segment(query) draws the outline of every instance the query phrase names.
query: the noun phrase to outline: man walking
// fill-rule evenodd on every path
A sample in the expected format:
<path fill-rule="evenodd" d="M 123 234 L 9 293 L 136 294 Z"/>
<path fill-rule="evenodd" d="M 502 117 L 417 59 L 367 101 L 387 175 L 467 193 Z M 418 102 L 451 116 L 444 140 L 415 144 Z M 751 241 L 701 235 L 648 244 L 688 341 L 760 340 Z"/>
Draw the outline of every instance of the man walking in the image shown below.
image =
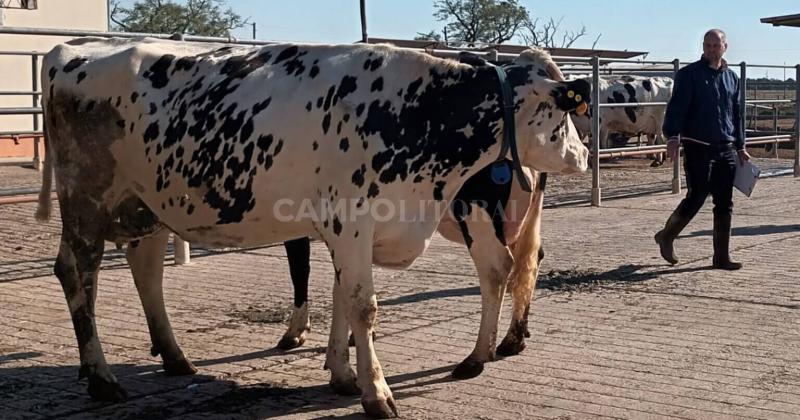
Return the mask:
<path fill-rule="evenodd" d="M 728 66 L 723 56 L 728 46 L 725 33 L 719 29 L 712 29 L 705 33 L 702 58 L 678 71 L 672 95 L 667 107 L 663 129 L 664 134 L 668 137 L 667 152 L 670 159 L 678 159 L 679 142 L 684 146 L 687 194 L 666 222 L 665 228 L 655 234 L 655 240 L 660 248 L 661 256 L 672 265 L 678 262 L 673 246 L 674 240 L 701 208 L 710 193 L 713 201 L 713 268 L 729 270 L 741 269 L 742 264 L 731 260 L 729 253 L 731 222 L 733 206 L 732 197 L 736 168 L 736 154 L 742 162 L 751 159 L 744 146 L 744 130 L 740 116 L 739 97 L 740 93 L 738 77 Z"/>

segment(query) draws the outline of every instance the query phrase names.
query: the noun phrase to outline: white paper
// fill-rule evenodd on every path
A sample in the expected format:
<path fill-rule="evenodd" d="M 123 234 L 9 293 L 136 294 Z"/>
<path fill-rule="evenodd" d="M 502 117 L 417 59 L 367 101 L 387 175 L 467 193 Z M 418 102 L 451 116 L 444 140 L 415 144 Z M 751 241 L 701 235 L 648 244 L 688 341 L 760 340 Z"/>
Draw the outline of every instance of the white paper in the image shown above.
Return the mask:
<path fill-rule="evenodd" d="M 750 197 L 761 172 L 760 168 L 759 168 L 750 161 L 742 163 L 741 162 L 738 156 L 736 156 L 736 173 L 734 183 L 734 187 L 744 194 L 745 196 Z"/>

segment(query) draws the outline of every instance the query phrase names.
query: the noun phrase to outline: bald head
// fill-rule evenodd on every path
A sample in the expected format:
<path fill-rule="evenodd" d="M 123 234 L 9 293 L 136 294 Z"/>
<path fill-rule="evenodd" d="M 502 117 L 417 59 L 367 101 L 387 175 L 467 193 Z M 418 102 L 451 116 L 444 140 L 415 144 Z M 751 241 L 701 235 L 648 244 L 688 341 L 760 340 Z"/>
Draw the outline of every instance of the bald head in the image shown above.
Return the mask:
<path fill-rule="evenodd" d="M 727 49 L 728 46 L 725 32 L 720 29 L 712 29 L 705 32 L 703 43 L 703 55 L 713 68 L 719 68 L 722 63 L 722 58 Z"/>

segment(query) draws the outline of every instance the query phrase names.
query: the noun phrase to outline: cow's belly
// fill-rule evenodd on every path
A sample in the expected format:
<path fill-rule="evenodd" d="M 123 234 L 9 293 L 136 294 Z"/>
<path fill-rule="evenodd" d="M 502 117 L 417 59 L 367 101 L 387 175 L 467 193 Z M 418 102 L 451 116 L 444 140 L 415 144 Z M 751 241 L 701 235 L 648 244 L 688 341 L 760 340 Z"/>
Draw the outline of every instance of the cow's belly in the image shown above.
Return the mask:
<path fill-rule="evenodd" d="M 425 250 L 436 227 L 436 221 L 427 221 L 429 222 L 402 223 L 390 226 L 378 226 L 373 244 L 373 263 L 386 268 L 403 269 L 411 265 Z"/>

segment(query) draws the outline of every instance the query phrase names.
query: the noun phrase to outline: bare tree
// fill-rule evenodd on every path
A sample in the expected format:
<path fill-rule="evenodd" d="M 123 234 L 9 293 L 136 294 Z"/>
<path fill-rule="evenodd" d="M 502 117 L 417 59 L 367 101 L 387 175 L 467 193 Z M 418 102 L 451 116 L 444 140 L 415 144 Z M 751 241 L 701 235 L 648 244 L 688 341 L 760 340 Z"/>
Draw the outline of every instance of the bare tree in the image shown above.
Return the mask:
<path fill-rule="evenodd" d="M 557 21 L 552 17 L 542 23 L 539 18 L 525 22 L 523 29 L 519 36 L 526 45 L 536 46 L 548 48 L 569 48 L 579 39 L 587 35 L 586 27 L 583 25 L 577 30 L 561 30 L 561 25 L 563 21 L 563 16 Z M 592 45 L 592 49 L 594 49 L 602 34 L 599 34 Z"/>

